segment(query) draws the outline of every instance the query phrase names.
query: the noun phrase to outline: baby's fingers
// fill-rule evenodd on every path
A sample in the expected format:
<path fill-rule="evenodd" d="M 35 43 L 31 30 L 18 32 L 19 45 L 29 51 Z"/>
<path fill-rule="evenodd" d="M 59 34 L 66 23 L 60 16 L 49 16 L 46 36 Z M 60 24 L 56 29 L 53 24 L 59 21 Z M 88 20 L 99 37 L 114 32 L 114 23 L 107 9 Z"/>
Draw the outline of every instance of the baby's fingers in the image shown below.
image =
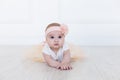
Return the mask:
<path fill-rule="evenodd" d="M 68 67 L 70 71 L 72 68 L 71 66 Z"/>
<path fill-rule="evenodd" d="M 67 64 L 67 70 L 71 70 L 72 69 L 71 65 Z"/>
<path fill-rule="evenodd" d="M 62 67 L 63 70 L 68 70 L 68 65 L 63 65 L 63 69 Z"/>
<path fill-rule="evenodd" d="M 61 68 L 61 70 L 65 70 L 66 69 L 65 65 L 62 65 Z"/>

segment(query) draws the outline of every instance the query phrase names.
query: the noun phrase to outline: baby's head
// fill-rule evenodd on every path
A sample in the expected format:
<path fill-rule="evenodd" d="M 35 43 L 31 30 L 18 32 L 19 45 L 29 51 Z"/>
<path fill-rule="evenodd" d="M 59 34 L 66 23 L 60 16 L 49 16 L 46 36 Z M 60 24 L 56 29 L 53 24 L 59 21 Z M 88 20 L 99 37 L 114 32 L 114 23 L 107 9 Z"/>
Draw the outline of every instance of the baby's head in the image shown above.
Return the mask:
<path fill-rule="evenodd" d="M 67 35 L 68 30 L 67 26 L 62 24 L 56 23 L 53 23 L 49 24 L 45 30 L 46 40 L 46 41 L 51 48 L 54 49 L 58 49 L 63 46 L 65 39 L 66 33 Z"/>

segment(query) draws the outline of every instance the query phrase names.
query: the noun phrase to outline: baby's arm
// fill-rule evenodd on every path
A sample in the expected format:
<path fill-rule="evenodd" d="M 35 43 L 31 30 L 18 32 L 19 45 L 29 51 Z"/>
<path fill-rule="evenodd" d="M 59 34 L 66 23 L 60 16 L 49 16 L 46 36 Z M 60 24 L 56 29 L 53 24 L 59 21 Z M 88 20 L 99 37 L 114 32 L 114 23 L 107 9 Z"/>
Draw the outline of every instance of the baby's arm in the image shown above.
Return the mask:
<path fill-rule="evenodd" d="M 70 64 L 71 59 L 70 55 L 70 51 L 68 50 L 67 49 L 64 53 L 62 62 L 61 62 L 60 66 L 59 66 L 61 70 L 67 70 L 72 69 L 71 65 Z"/>
<path fill-rule="evenodd" d="M 71 60 L 70 55 L 70 50 L 66 50 L 63 55 L 63 59 L 61 63 L 65 64 L 63 63 L 68 64 L 69 64 Z"/>
<path fill-rule="evenodd" d="M 57 68 L 57 67 L 60 63 L 59 62 L 52 59 L 51 56 L 48 55 L 43 53 L 43 56 L 48 65 L 52 67 Z"/>

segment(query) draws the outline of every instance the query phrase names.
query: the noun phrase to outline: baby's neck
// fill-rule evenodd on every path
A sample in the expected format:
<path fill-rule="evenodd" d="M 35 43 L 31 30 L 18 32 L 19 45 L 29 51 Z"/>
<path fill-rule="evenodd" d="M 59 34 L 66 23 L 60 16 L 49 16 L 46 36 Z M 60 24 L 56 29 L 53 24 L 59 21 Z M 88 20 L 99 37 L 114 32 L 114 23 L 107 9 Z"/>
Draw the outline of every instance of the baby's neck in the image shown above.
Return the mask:
<path fill-rule="evenodd" d="M 51 48 L 53 51 L 54 52 L 57 54 L 57 52 L 58 52 L 60 48 Z"/>

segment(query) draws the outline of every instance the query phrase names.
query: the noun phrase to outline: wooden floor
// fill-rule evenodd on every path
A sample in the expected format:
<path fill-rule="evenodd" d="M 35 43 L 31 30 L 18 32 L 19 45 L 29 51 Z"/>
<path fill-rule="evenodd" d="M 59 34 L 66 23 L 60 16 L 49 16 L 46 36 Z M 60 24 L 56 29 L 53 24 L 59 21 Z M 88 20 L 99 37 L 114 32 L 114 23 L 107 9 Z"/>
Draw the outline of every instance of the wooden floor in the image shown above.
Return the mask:
<path fill-rule="evenodd" d="M 81 47 L 84 52 L 84 54 L 88 57 L 84 60 L 82 61 L 72 62 L 73 70 L 66 71 L 62 71 L 49 67 L 44 63 L 32 62 L 24 58 L 25 50 L 29 49 L 31 47 L 29 46 L 0 46 L 0 80 L 120 80 L 120 47 L 118 46 L 110 46 L 112 47 L 106 46 L 107 47 L 103 46 L 100 47 L 96 46 L 92 46 L 86 47 L 88 46 Z"/>

